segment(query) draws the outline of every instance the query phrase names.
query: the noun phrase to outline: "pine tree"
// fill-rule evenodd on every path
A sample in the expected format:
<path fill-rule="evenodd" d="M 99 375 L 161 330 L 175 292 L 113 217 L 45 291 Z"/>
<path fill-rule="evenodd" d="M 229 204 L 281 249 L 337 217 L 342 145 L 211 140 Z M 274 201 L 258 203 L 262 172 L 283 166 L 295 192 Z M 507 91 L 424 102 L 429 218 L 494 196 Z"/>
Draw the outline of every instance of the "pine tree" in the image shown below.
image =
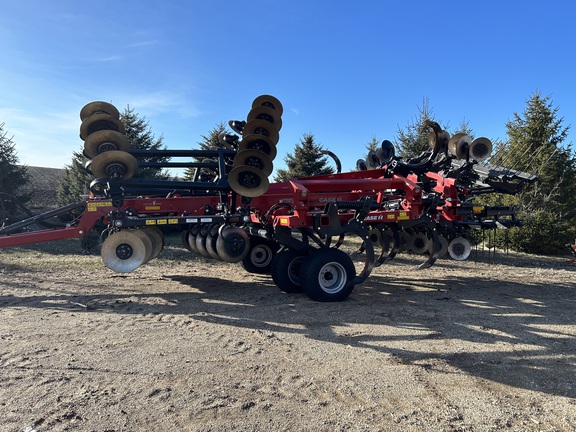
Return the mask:
<path fill-rule="evenodd" d="M 61 205 L 77 202 L 90 193 L 90 184 L 95 178 L 84 169 L 86 158 L 80 150 L 79 152 L 73 152 L 71 164 L 65 167 L 65 172 L 57 192 L 58 200 Z M 121 115 L 120 119 L 124 125 L 131 149 L 156 150 L 165 149 L 162 137 L 156 139 L 150 130 L 149 123 L 142 117 L 135 113 L 133 109 L 127 107 Z M 158 180 L 165 180 L 171 177 L 161 168 L 149 168 L 139 167 L 136 171 L 134 178 L 142 178 Z M 84 252 L 94 252 L 98 250 L 99 234 L 103 227 L 97 226 L 85 237 L 81 238 L 81 245 Z M 167 157 L 138 158 L 140 162 L 167 162 Z M 78 216 L 78 214 L 71 214 L 63 217 L 71 217 Z"/>
<path fill-rule="evenodd" d="M 59 204 L 63 206 L 73 202 L 77 202 L 80 201 L 88 195 L 90 191 L 90 183 L 94 180 L 94 176 L 88 173 L 84 167 L 86 159 L 80 150 L 79 152 L 73 152 L 71 164 L 64 167 L 64 174 L 61 182 L 57 190 L 57 196 Z"/>
<path fill-rule="evenodd" d="M 208 135 L 202 135 L 202 141 L 197 143 L 201 150 L 211 150 L 223 148 L 227 148 L 222 144 L 220 143 L 219 138 L 220 134 L 224 133 L 231 134 L 231 133 L 223 122 L 219 122 L 214 128 L 209 131 Z M 196 168 L 186 168 L 182 177 L 186 180 L 193 180 Z M 195 158 L 197 162 L 201 162 L 201 158 Z"/>
<path fill-rule="evenodd" d="M 293 154 L 287 154 L 284 160 L 288 169 L 278 169 L 274 179 L 277 182 L 284 181 L 296 177 L 304 177 L 318 175 L 329 174 L 334 173 L 334 169 L 328 165 L 327 157 L 322 154 L 323 148 L 321 145 L 315 143 L 313 134 L 304 134 L 299 144 L 296 145 Z"/>
<path fill-rule="evenodd" d="M 368 160 L 368 155 L 372 152 L 376 152 L 380 145 L 380 144 L 376 137 L 373 137 L 371 141 L 366 145 L 365 146 L 366 152 L 367 150 L 365 157 L 364 155 L 364 160 Z"/>
<path fill-rule="evenodd" d="M 149 122 L 144 117 L 140 117 L 134 110 L 128 106 L 120 115 L 120 119 L 124 125 L 131 149 L 154 150 L 160 150 L 165 149 L 163 142 L 163 137 L 155 138 L 149 126 Z M 139 167 L 135 174 L 134 178 L 161 180 L 170 179 L 170 175 L 162 168 L 148 167 Z M 139 162 L 166 162 L 170 158 L 162 157 L 138 157 Z"/>
<path fill-rule="evenodd" d="M 398 151 L 398 155 L 406 159 L 417 157 L 423 152 L 429 149 L 428 137 L 430 133 L 430 128 L 424 123 L 428 120 L 434 120 L 434 115 L 432 110 L 429 106 L 429 101 L 425 97 L 422 107 L 418 107 L 419 115 L 403 129 L 399 128 L 397 138 L 394 144 Z"/>
<path fill-rule="evenodd" d="M 576 162 L 571 144 L 563 145 L 570 127 L 563 126 L 563 119 L 558 117 L 558 108 L 553 106 L 550 96 L 542 97 L 539 92 L 534 92 L 526 103 L 526 107 L 522 115 L 515 113 L 513 119 L 506 124 L 509 141 L 500 144 L 496 155 L 492 158 L 491 163 L 498 164 L 517 170 L 536 174 L 539 178 L 534 184 L 526 188 L 516 196 L 495 196 L 501 204 L 519 206 L 523 227 L 513 230 L 512 245 L 517 250 L 531 253 L 554 254 L 565 252 L 565 243 L 572 241 L 576 235 Z"/>
<path fill-rule="evenodd" d="M 29 180 L 29 176 L 26 170 L 26 167 L 18 165 L 19 160 L 16 152 L 15 145 L 11 137 L 8 137 L 6 131 L 4 131 L 4 123 L 0 123 L 0 192 L 7 195 L 0 196 L 0 227 L 4 222 L 8 223 L 17 221 L 21 216 L 17 202 L 24 204 L 30 199 L 30 195 L 22 190 Z"/>

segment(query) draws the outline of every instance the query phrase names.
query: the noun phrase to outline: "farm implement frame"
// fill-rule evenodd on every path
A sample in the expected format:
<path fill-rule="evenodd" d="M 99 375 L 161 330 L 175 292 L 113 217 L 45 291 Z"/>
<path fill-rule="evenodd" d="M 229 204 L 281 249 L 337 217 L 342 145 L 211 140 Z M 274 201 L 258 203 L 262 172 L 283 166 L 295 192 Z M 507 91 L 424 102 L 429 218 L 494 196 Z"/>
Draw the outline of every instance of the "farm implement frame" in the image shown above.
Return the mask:
<path fill-rule="evenodd" d="M 535 181 L 534 175 L 478 165 L 491 152 L 491 143 L 484 138 L 473 141 L 462 134 L 451 137 L 436 124 L 431 123 L 430 151 L 415 160 L 404 161 L 396 156 L 389 140 L 366 161 L 358 160 L 358 170 L 342 173 L 339 159 L 330 151 L 325 152 L 335 160 L 338 169 L 336 174 L 294 178 L 280 183 L 269 183 L 281 127 L 282 104 L 274 96 L 262 95 L 255 99 L 246 119 L 228 122 L 235 133 L 220 135 L 221 148 L 210 150 L 131 150 L 116 108 L 106 102 L 92 102 L 81 110 L 80 136 L 84 141 L 85 168 L 96 177 L 90 187 L 90 198 L 0 228 L 0 247 L 84 237 L 98 226 L 103 226 L 101 255 L 105 265 L 116 272 L 131 272 L 160 254 L 164 245 L 164 227 L 179 228 L 185 248 L 196 254 L 229 262 L 241 262 L 246 271 L 271 275 L 276 285 L 285 292 L 304 292 L 316 301 L 340 301 L 346 299 L 356 285 L 365 281 L 375 266 L 385 264 L 405 248 L 427 257 L 417 268 L 429 268 L 439 257 L 448 253 L 456 260 L 466 259 L 470 253 L 470 243 L 466 238 L 467 230 L 476 227 L 517 225 L 514 208 L 484 206 L 467 202 L 474 196 L 492 192 L 516 193 L 526 184 Z M 146 167 L 169 168 L 194 168 L 193 181 L 134 179 L 137 169 Z M 349 237 L 358 237 L 357 253 L 364 253 L 364 266 L 358 272 L 352 258 L 340 248 Z M 37 228 L 50 220 L 71 213 L 80 214 L 62 227 Z M 173 162 L 173 158 L 187 158 L 182 162 Z"/>

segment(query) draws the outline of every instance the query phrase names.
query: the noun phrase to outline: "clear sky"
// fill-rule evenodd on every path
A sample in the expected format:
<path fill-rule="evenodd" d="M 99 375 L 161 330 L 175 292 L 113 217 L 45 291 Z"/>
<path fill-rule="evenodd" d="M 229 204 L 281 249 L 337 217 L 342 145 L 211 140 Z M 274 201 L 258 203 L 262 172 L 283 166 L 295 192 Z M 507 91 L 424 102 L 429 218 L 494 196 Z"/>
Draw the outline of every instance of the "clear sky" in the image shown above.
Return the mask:
<path fill-rule="evenodd" d="M 188 1 L 116 0 L 0 0 L 0 122 L 14 141 L 21 164 L 59 168 L 70 163 L 73 151 L 81 150 L 79 110 L 93 99 L 111 102 L 121 110 L 128 106 L 147 119 L 156 137 L 162 135 L 168 149 L 193 148 L 217 123 L 246 117 L 255 96 L 271 93 L 282 101 L 285 110 L 275 166 L 283 167 L 285 154 L 292 151 L 304 133 L 313 133 L 317 142 L 340 156 L 344 170 L 352 169 L 372 138 L 394 140 L 398 130 L 415 119 L 425 97 L 437 120 L 455 128 L 466 119 L 476 135 L 505 140 L 506 122 L 524 109 L 526 100 L 536 91 L 551 97 L 567 127 L 576 119 L 576 43 L 575 28 L 576 4 L 573 0 L 523 1 L 489 0 L 418 1 L 400 0 L 192 0 Z M 571 130 L 567 143 L 573 142 L 575 131 Z"/>

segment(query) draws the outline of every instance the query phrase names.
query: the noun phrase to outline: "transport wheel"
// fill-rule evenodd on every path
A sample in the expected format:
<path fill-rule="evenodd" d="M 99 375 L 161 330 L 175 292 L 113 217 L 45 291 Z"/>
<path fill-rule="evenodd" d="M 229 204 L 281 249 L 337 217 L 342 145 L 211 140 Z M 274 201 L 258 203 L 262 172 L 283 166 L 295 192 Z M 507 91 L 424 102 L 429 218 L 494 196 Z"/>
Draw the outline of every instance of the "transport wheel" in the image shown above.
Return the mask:
<path fill-rule="evenodd" d="M 116 272 L 125 273 L 133 271 L 146 262 L 146 259 L 150 252 L 147 248 L 144 238 L 150 240 L 144 235 L 137 235 L 135 230 L 130 231 L 120 231 L 109 236 L 104 240 L 101 250 L 101 257 L 103 262 L 107 267 Z"/>
<path fill-rule="evenodd" d="M 219 236 L 217 236 L 216 247 L 217 252 L 220 259 L 226 262 L 234 263 L 242 261 L 250 251 L 250 239 L 246 231 L 238 227 L 228 226 L 224 226 L 220 228 Z"/>
<path fill-rule="evenodd" d="M 98 113 L 102 113 L 110 115 L 117 119 L 120 119 L 120 114 L 117 108 L 113 105 L 109 103 L 101 101 L 96 101 L 87 104 L 81 109 L 80 114 L 80 118 L 83 122 L 87 118 L 94 114 Z"/>
<path fill-rule="evenodd" d="M 306 256 L 290 249 L 285 249 L 276 253 L 271 263 L 271 275 L 274 282 L 282 291 L 289 293 L 298 293 L 303 291 L 302 284 L 302 268 L 307 258 Z"/>
<path fill-rule="evenodd" d="M 245 270 L 250 273 L 262 274 L 266 274 L 270 273 L 273 259 L 279 249 L 279 245 L 272 241 L 262 238 L 252 236 L 254 237 L 250 237 L 250 251 L 242 261 L 242 264 Z"/>
<path fill-rule="evenodd" d="M 456 237 L 449 243 L 448 248 L 448 253 L 454 260 L 458 261 L 462 261 L 466 260 L 469 256 L 471 251 L 471 246 L 468 240 L 463 237 Z"/>
<path fill-rule="evenodd" d="M 306 264 L 303 268 L 302 283 L 304 292 L 315 301 L 328 302 L 343 301 L 349 296 L 354 287 L 353 281 L 355 277 L 355 268 L 353 262 L 347 254 L 337 249 L 329 248 L 322 248 L 313 251 L 306 259 Z"/>

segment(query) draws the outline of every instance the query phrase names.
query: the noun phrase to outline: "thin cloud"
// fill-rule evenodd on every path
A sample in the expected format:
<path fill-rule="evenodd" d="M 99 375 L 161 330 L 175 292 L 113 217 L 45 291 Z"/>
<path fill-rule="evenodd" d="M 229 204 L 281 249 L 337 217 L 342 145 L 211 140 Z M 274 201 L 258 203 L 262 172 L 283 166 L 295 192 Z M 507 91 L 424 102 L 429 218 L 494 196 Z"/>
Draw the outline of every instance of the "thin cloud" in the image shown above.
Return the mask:
<path fill-rule="evenodd" d="M 80 122 L 77 112 L 54 112 L 44 113 L 27 111 L 20 109 L 14 109 L 0 108 L 0 116 L 4 125 L 4 130 L 14 143 L 18 158 L 21 164 L 33 166 L 41 166 L 59 168 L 70 163 L 73 151 L 78 151 L 81 147 L 82 142 L 78 137 Z"/>
<path fill-rule="evenodd" d="M 143 113 L 147 116 L 152 116 L 162 114 L 171 113 L 182 118 L 189 118 L 201 116 L 202 112 L 195 103 L 178 94 L 170 92 L 159 91 L 150 94 L 127 97 L 128 103 L 137 113 Z"/>
<path fill-rule="evenodd" d="M 124 59 L 124 57 L 120 55 L 111 55 L 111 56 L 95 58 L 90 59 L 91 61 L 96 62 L 104 63 L 109 62 L 116 62 L 120 61 Z"/>
<path fill-rule="evenodd" d="M 138 48 L 142 48 L 155 45 L 159 42 L 156 40 L 147 40 L 149 41 L 145 41 L 137 42 L 133 43 L 126 46 L 129 49 Z"/>

